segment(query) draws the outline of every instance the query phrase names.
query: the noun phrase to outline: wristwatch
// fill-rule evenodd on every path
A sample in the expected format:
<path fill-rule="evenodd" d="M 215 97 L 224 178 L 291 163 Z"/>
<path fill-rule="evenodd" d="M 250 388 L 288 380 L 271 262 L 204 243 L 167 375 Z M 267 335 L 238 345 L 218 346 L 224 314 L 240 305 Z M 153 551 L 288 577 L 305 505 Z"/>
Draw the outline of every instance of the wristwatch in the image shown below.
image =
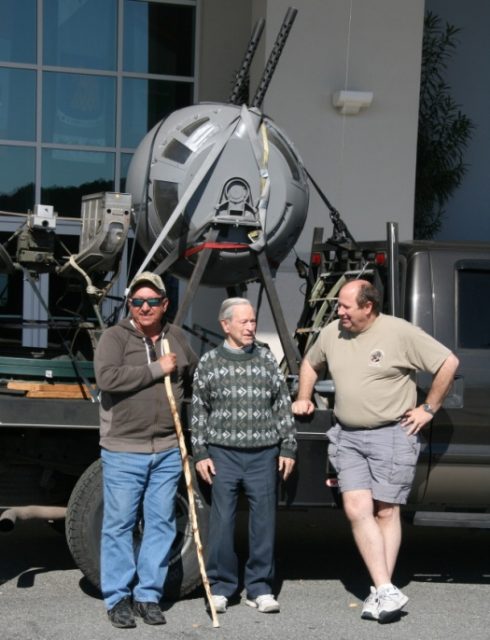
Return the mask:
<path fill-rule="evenodd" d="M 429 413 L 430 415 L 434 416 L 435 412 L 430 404 L 426 403 L 425 402 L 422 406 L 425 412 Z"/>

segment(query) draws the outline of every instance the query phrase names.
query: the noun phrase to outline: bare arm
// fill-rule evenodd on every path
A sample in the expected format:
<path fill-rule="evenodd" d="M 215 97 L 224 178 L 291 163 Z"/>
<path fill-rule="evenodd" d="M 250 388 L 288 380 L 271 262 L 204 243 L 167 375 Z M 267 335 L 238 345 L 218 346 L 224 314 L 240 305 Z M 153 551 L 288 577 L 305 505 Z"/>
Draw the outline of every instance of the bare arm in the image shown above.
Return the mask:
<path fill-rule="evenodd" d="M 426 403 L 431 404 L 435 412 L 441 407 L 442 403 L 450 388 L 459 364 L 458 358 L 452 353 L 443 363 L 433 379 L 432 384 L 426 399 Z"/>
<path fill-rule="evenodd" d="M 314 405 L 311 398 L 318 375 L 315 369 L 311 365 L 305 357 L 301 365 L 299 375 L 299 387 L 296 401 L 292 405 L 292 410 L 295 415 L 308 415 L 314 412 Z"/>
<path fill-rule="evenodd" d="M 425 402 L 430 405 L 435 413 L 441 407 L 442 403 L 450 388 L 459 364 L 458 358 L 452 353 L 443 363 L 435 375 L 433 380 Z M 418 433 L 424 426 L 430 422 L 432 418 L 431 414 L 425 411 L 421 405 L 406 412 L 402 420 L 402 424 L 408 427 L 408 434 Z"/>

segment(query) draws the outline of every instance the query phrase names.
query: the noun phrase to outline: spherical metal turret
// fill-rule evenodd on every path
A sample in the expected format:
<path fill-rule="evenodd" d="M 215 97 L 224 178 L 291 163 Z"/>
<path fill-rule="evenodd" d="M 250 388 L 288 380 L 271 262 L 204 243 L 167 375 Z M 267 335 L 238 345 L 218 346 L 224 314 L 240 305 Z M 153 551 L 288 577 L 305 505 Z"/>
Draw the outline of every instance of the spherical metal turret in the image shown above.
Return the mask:
<path fill-rule="evenodd" d="M 223 286 L 233 285 L 256 279 L 257 275 L 254 251 L 264 250 L 273 269 L 283 260 L 295 243 L 304 225 L 308 203 L 308 186 L 302 163 L 288 138 L 273 122 L 255 109 L 228 104 L 200 104 L 176 111 L 152 129 L 141 142 L 131 162 L 127 182 L 127 190 L 132 193 L 137 241 L 147 253 L 165 229 L 154 258 L 157 264 L 172 254 L 176 257 L 170 269 L 176 275 L 189 277 L 199 254 L 211 230 L 215 230 L 214 250 L 202 279 L 204 283 Z"/>

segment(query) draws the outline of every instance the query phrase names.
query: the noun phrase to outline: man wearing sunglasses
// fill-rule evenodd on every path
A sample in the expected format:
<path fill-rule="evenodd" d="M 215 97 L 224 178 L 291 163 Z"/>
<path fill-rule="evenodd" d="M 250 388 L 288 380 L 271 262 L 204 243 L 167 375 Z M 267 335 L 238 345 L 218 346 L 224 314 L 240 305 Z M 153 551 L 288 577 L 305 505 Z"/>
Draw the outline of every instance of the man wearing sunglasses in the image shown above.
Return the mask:
<path fill-rule="evenodd" d="M 96 349 L 94 364 L 97 383 L 100 389 L 100 440 L 103 471 L 104 506 L 101 546 L 101 588 L 110 621 L 117 628 L 136 627 L 135 616 L 141 617 L 145 623 L 155 625 L 167 622 L 159 606 L 167 573 L 171 547 L 176 533 L 175 510 L 175 496 L 182 469 L 181 459 L 171 411 L 164 385 L 164 377 L 170 374 L 176 403 L 180 408 L 186 384 L 191 382 L 197 359 L 180 328 L 167 322 L 165 316 L 169 302 L 162 279 L 154 273 L 142 272 L 130 283 L 128 299 L 129 316 L 116 325 L 105 330 Z M 133 532 L 142 518 L 144 526 L 139 552 L 135 555 L 133 545 Z M 163 339 L 169 341 L 170 353 L 164 353 Z"/>

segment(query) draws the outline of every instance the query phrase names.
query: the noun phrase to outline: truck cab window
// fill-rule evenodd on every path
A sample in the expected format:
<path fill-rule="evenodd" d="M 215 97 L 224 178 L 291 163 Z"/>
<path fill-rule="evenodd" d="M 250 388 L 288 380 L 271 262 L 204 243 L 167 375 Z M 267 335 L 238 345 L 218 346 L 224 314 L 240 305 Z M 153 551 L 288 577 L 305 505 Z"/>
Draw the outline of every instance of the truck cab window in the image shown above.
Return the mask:
<path fill-rule="evenodd" d="M 458 297 L 457 326 L 457 339 L 459 347 L 465 349 L 490 349 L 490 295 L 490 263 L 485 267 L 476 266 L 472 268 L 466 265 L 457 271 L 457 293 Z"/>

